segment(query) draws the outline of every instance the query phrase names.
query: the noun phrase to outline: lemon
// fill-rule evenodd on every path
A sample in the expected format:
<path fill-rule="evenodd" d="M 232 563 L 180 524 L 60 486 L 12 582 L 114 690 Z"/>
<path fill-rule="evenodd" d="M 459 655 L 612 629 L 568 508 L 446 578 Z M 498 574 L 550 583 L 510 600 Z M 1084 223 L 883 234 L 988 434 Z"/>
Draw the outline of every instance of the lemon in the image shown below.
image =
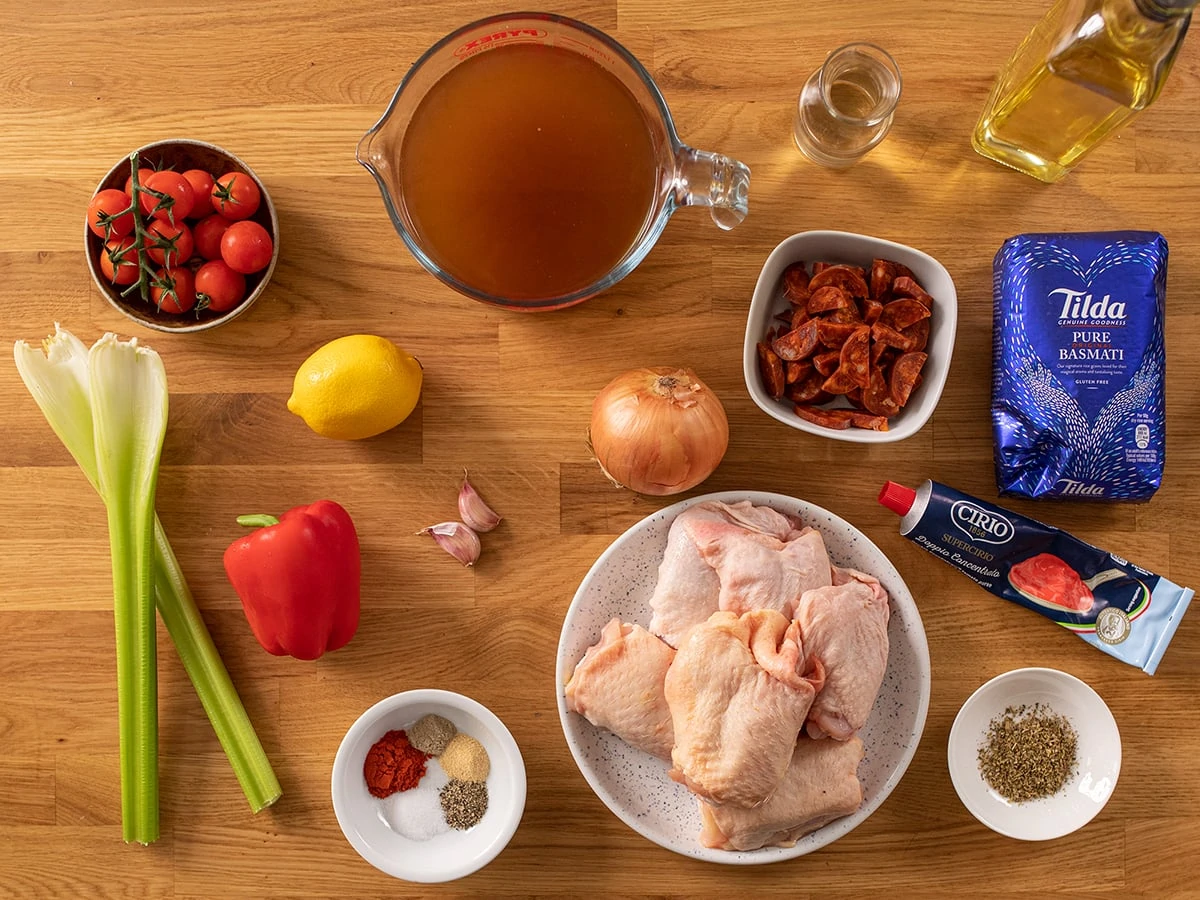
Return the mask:
<path fill-rule="evenodd" d="M 324 345 L 305 360 L 296 373 L 291 397 L 287 401 L 288 409 L 302 418 L 312 430 L 326 437 L 345 440 L 358 440 L 378 435 L 400 424 L 410 415 L 419 400 L 422 384 L 422 368 L 416 359 L 387 339 L 375 335 L 355 334 L 336 339 Z"/>

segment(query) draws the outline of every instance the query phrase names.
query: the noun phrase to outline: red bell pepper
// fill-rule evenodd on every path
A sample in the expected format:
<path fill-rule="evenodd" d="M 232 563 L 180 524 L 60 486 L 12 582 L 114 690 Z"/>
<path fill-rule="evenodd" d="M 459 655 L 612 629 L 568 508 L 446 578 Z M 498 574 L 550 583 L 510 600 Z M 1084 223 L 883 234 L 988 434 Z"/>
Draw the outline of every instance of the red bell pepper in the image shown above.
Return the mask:
<path fill-rule="evenodd" d="M 224 566 L 229 579 L 240 598 L 255 638 L 271 654 L 311 660 L 345 645 L 357 631 L 360 608 L 360 554 L 356 531 L 348 513 L 338 503 L 323 499 L 311 505 L 292 508 L 277 519 L 268 515 L 241 516 L 236 520 L 243 526 L 264 526 L 234 542 L 224 553 Z"/>

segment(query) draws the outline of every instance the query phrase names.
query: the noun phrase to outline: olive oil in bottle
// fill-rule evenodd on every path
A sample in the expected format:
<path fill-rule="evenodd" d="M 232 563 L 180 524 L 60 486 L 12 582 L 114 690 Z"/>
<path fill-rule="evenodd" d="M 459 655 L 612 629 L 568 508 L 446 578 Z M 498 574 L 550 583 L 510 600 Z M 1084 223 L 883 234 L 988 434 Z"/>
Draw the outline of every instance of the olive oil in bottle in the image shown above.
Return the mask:
<path fill-rule="evenodd" d="M 1046 182 L 1056 181 L 1073 168 L 1086 154 L 1148 106 L 1160 93 L 1190 22 L 1190 13 L 1200 0 L 1061 0 L 1032 31 L 999 75 L 973 136 L 973 146 L 980 154 Z"/>

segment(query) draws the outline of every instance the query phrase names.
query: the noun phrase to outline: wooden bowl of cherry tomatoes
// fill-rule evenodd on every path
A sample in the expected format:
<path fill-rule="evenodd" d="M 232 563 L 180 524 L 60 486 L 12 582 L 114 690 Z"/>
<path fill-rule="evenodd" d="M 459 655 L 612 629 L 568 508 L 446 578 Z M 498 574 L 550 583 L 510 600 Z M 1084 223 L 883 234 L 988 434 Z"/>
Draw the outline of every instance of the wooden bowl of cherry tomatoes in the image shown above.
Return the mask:
<path fill-rule="evenodd" d="M 84 232 L 88 265 L 95 284 L 114 308 L 145 327 L 166 332 L 195 332 L 217 327 L 243 314 L 259 298 L 270 279 L 278 258 L 278 223 L 275 208 L 264 185 L 244 162 L 221 148 L 205 142 L 181 139 L 155 142 L 137 149 L 138 172 L 135 180 L 131 154 L 116 164 L 101 181 L 88 206 Z"/>

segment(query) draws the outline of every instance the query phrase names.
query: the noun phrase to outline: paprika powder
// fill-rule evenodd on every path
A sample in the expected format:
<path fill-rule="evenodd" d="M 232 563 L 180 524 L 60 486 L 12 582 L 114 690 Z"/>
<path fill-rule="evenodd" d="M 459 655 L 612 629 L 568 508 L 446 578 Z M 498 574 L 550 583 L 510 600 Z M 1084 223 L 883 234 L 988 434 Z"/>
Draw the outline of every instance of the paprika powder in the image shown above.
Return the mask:
<path fill-rule="evenodd" d="M 311 660 L 345 645 L 358 629 L 360 606 L 360 553 L 356 531 L 347 511 L 334 501 L 325 500 L 291 509 L 277 518 L 268 515 L 242 516 L 236 521 L 243 526 L 263 526 L 234 542 L 224 553 L 224 568 L 238 595 L 256 640 L 270 653 Z"/>
<path fill-rule="evenodd" d="M 364 764 L 364 776 L 369 791 L 374 797 L 385 798 L 394 793 L 414 788 L 425 774 L 428 755 L 412 746 L 404 730 L 390 730 L 369 749 Z"/>

